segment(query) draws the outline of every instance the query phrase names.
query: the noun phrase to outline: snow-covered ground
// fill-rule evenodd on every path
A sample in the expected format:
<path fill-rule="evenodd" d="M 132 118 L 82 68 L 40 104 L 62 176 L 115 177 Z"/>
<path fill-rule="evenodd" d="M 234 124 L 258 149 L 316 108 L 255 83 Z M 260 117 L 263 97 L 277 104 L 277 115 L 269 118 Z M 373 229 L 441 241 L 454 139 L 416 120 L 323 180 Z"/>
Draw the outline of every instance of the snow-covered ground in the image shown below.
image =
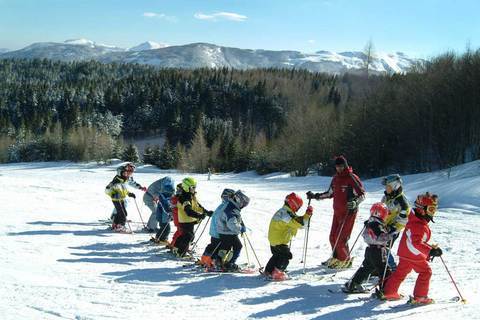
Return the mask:
<path fill-rule="evenodd" d="M 102 190 L 115 174 L 115 166 L 98 166 L 94 164 L 40 163 L 0 165 L 0 210 L 2 220 L 0 226 L 0 319 L 132 319 L 153 318 L 178 319 L 243 319 L 247 318 L 322 319 L 392 319 L 396 318 L 421 319 L 432 317 L 439 319 L 480 319 L 479 293 L 480 285 L 480 162 L 476 161 L 453 169 L 448 179 L 446 171 L 404 177 L 406 193 L 411 201 L 420 192 L 430 191 L 440 194 L 440 209 L 433 228 L 433 240 L 444 249 L 444 259 L 469 303 L 442 303 L 411 309 L 391 307 L 404 302 L 380 303 L 363 295 L 348 296 L 327 291 L 336 289 L 350 277 L 361 263 L 365 246 L 361 239 L 354 250 L 354 268 L 341 272 L 331 279 L 312 277 L 320 272 L 319 263 L 330 256 L 328 236 L 332 216 L 331 201 L 313 202 L 315 210 L 311 226 L 307 262 L 307 276 L 301 276 L 303 265 L 301 261 L 304 232 L 299 232 L 292 244 L 293 258 L 288 269 L 295 278 L 285 282 L 266 282 L 257 275 L 201 273 L 182 267 L 183 262 L 172 260 L 158 248 L 142 244 L 150 235 L 139 233 L 132 235 L 110 233 L 98 220 L 109 217 L 112 206 Z M 283 174 L 260 176 L 252 173 L 214 175 L 209 182 L 206 175 L 197 175 L 199 199 L 206 208 L 213 209 L 219 204 L 221 191 L 226 187 L 243 189 L 251 198 L 251 203 L 244 211 L 244 219 L 249 229 L 248 235 L 263 266 L 270 256 L 267 234 L 270 218 L 281 205 L 286 194 L 293 191 L 304 195 L 307 190 L 322 191 L 329 185 L 330 177 L 293 178 Z M 430 296 L 439 300 L 451 298 L 457 294 L 439 259 L 432 263 L 433 273 Z M 380 200 L 383 191 L 378 179 L 364 181 L 368 192 L 352 235 L 351 244 L 362 227 L 362 221 L 367 218 L 370 205 Z M 179 182 L 186 174 L 160 171 L 151 167 L 140 167 L 133 177 L 144 186 L 167 174 Z M 406 295 L 411 294 L 415 278 L 412 274 L 400 289 Z M 140 221 L 135 205 L 129 204 L 129 219 Z M 209 237 L 203 236 L 199 246 L 202 251 Z M 144 219 L 148 219 L 147 207 L 140 205 Z M 246 262 L 247 258 L 244 251 L 239 262 Z M 133 223 L 134 228 L 140 228 L 141 224 Z"/>

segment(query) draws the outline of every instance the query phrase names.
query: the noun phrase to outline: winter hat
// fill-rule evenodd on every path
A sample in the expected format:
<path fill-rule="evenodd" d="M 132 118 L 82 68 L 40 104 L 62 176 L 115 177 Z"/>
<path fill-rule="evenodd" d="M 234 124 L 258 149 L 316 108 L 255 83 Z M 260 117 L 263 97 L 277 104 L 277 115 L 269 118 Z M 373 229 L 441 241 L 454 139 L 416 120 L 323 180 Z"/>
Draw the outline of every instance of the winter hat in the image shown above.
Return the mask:
<path fill-rule="evenodd" d="M 335 159 L 335 166 L 340 165 L 345 165 L 343 166 L 348 167 L 348 163 L 346 158 L 342 155 L 338 156 L 336 156 Z"/>

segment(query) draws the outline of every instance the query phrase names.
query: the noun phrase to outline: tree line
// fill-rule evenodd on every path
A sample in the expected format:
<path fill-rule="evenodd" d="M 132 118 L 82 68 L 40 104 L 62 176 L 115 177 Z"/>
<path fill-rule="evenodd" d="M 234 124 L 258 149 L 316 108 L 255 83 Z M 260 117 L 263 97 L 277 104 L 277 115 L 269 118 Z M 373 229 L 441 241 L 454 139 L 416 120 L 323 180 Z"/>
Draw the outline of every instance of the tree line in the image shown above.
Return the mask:
<path fill-rule="evenodd" d="M 329 161 L 336 154 L 343 153 L 363 176 L 374 176 L 393 171 L 402 173 L 421 172 L 448 167 L 479 158 L 480 129 L 479 116 L 480 52 L 469 50 L 461 55 L 448 53 L 417 65 L 407 74 L 378 75 L 358 74 L 330 75 L 298 70 L 276 69 L 237 70 L 225 69 L 165 69 L 129 64 L 103 64 L 96 62 L 58 62 L 46 60 L 0 60 L 0 161 L 103 160 L 114 157 L 154 164 L 162 168 L 178 168 L 190 171 L 205 172 L 210 168 L 217 171 L 231 171 L 256 170 L 261 173 L 286 170 L 302 176 L 312 171 L 324 174 L 330 170 Z M 138 157 L 134 146 L 125 146 L 121 137 L 129 138 L 153 134 L 165 135 L 165 145 L 147 147 L 142 157 Z"/>

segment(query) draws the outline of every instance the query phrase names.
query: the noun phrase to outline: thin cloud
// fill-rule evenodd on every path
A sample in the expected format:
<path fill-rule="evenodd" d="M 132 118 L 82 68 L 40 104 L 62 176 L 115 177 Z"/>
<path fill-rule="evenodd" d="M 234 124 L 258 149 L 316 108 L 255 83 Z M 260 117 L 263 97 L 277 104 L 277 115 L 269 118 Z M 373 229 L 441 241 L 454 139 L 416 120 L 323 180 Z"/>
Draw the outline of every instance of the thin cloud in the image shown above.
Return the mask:
<path fill-rule="evenodd" d="M 315 44 L 316 42 L 316 40 L 311 39 L 307 41 L 309 42 L 307 43 L 311 44 Z"/>
<path fill-rule="evenodd" d="M 226 20 L 232 21 L 241 22 L 245 21 L 248 17 L 247 16 L 235 13 L 227 12 L 219 12 L 211 14 L 206 14 L 199 12 L 194 14 L 194 18 L 201 20 L 213 21 Z"/>
<path fill-rule="evenodd" d="M 163 13 L 145 12 L 143 14 L 144 17 L 149 18 L 154 18 L 161 19 L 172 22 L 176 22 L 177 21 L 176 17 L 172 16 L 169 16 Z"/>

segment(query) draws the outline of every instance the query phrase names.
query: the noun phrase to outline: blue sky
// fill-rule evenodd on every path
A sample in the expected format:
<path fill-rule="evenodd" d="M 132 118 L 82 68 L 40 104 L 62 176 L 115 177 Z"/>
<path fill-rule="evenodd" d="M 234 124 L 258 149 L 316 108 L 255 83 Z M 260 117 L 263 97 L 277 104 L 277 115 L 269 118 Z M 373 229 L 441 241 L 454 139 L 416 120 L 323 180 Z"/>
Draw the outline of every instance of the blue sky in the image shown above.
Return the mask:
<path fill-rule="evenodd" d="M 196 42 L 205 42 L 242 48 L 284 50 L 295 50 L 310 52 L 321 50 L 342 51 L 363 49 L 367 41 L 371 38 L 377 51 L 386 52 L 402 51 L 412 56 L 424 58 L 450 50 L 461 52 L 469 45 L 473 49 L 480 48 L 480 1 L 468 0 L 406 0 L 400 1 L 360 0 L 125 0 L 0 0 L 0 48 L 18 49 L 35 42 L 62 42 L 67 39 L 86 38 L 96 42 L 126 47 L 130 47 L 148 40 L 174 45 Z"/>

